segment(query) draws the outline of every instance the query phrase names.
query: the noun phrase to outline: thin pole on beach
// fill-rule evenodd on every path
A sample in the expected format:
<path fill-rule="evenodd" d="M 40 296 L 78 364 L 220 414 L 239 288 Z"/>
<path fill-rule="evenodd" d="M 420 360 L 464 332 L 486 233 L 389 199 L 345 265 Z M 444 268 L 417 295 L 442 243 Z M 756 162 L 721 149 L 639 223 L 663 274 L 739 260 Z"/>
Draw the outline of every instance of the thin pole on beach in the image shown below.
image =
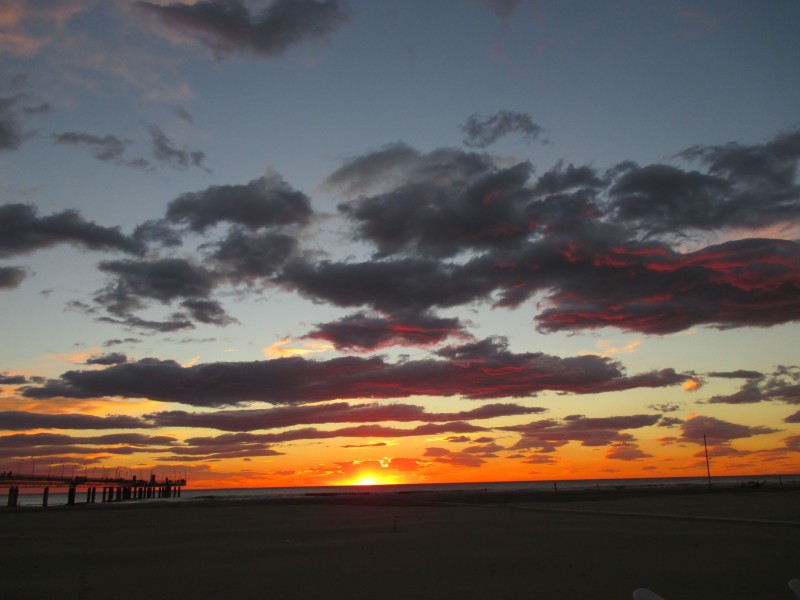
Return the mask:
<path fill-rule="evenodd" d="M 710 489 L 712 485 L 711 481 L 710 464 L 707 443 L 706 436 L 704 433 L 703 437 L 704 441 L 704 446 L 706 462 L 707 469 L 708 483 Z"/>

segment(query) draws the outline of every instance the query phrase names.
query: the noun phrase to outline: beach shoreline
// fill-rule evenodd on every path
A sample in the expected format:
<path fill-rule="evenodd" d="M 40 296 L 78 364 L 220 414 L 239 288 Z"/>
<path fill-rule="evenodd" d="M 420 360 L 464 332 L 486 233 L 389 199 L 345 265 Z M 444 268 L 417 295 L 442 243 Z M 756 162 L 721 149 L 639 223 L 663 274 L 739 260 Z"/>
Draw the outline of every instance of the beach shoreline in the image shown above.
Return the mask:
<path fill-rule="evenodd" d="M 629 598 L 636 587 L 650 587 L 668 599 L 735 598 L 792 598 L 785 583 L 800 574 L 800 489 L 763 487 L 705 491 L 672 489 L 551 494 L 550 498 L 521 493 L 340 494 L 249 500 L 214 499 L 100 504 L 40 509 L 24 507 L 0 510 L 0 556 L 5 572 L 3 584 L 9 598 L 140 598 L 143 584 L 171 597 L 216 598 L 269 596 L 284 598 L 478 598 L 526 595 L 532 598 Z"/>

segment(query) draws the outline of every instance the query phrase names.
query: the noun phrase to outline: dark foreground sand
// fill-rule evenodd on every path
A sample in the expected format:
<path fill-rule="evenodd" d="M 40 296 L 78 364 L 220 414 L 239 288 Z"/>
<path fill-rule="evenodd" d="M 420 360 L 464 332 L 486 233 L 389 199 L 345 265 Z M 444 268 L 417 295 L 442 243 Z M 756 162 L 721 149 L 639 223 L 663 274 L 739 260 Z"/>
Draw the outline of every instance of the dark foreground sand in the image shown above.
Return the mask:
<path fill-rule="evenodd" d="M 43 599 L 116 600 L 151 597 L 177 599 L 324 598 L 371 599 L 631 599 L 634 588 L 650 587 L 669 600 L 790 600 L 787 580 L 800 577 L 800 490 L 774 491 L 755 490 L 743 492 L 562 497 L 557 502 L 523 496 L 435 496 L 315 498 L 296 504 L 197 502 L 81 506 L 32 510 L 0 509 L 0 597 L 12 600 Z M 665 518 L 628 513 L 678 515 L 682 518 Z"/>

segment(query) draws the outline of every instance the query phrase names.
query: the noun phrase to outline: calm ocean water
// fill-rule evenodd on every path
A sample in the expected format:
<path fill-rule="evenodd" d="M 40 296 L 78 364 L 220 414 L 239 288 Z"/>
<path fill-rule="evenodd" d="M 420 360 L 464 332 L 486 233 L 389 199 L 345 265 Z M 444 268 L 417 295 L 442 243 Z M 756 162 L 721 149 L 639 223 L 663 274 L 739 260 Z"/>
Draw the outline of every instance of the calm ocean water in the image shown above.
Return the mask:
<path fill-rule="evenodd" d="M 193 500 L 214 498 L 219 499 L 290 498 L 312 495 L 331 495 L 361 493 L 382 494 L 447 491 L 480 491 L 493 492 L 516 491 L 554 491 L 556 486 L 559 491 L 577 491 L 649 488 L 672 486 L 705 486 L 709 483 L 706 477 L 684 478 L 597 479 L 593 480 L 581 480 L 494 482 L 439 484 L 410 484 L 363 486 L 337 486 L 273 488 L 191 489 L 184 489 L 180 498 L 165 500 L 138 500 L 134 502 L 188 502 Z M 712 478 L 712 483 L 718 487 L 737 486 L 754 482 L 763 482 L 767 485 L 800 484 L 800 474 L 788 475 L 759 475 Z M 18 503 L 23 506 L 42 506 L 42 490 L 23 490 Z M 65 505 L 67 501 L 66 490 L 50 488 L 49 506 Z M 85 503 L 86 491 L 78 489 L 77 503 Z M 0 497 L 0 507 L 6 507 L 6 489 Z"/>

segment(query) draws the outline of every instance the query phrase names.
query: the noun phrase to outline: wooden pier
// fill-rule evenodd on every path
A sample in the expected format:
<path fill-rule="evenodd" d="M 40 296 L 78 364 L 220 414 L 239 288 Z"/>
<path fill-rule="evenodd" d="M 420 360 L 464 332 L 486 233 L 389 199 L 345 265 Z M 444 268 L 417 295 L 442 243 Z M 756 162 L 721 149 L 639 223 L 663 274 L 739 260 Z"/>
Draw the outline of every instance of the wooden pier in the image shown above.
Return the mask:
<path fill-rule="evenodd" d="M 7 504 L 9 508 L 19 506 L 20 488 L 42 488 L 42 506 L 48 506 L 50 487 L 68 489 L 67 504 L 73 505 L 79 502 L 79 490 L 85 490 L 84 503 L 96 503 L 99 489 L 100 502 L 117 502 L 131 500 L 180 497 L 182 488 L 186 486 L 186 479 L 169 479 L 157 480 L 153 474 L 149 480 L 139 479 L 135 476 L 131 479 L 120 478 L 68 477 L 46 476 L 17 474 L 5 471 L 0 478 L 0 488 L 8 488 Z"/>

